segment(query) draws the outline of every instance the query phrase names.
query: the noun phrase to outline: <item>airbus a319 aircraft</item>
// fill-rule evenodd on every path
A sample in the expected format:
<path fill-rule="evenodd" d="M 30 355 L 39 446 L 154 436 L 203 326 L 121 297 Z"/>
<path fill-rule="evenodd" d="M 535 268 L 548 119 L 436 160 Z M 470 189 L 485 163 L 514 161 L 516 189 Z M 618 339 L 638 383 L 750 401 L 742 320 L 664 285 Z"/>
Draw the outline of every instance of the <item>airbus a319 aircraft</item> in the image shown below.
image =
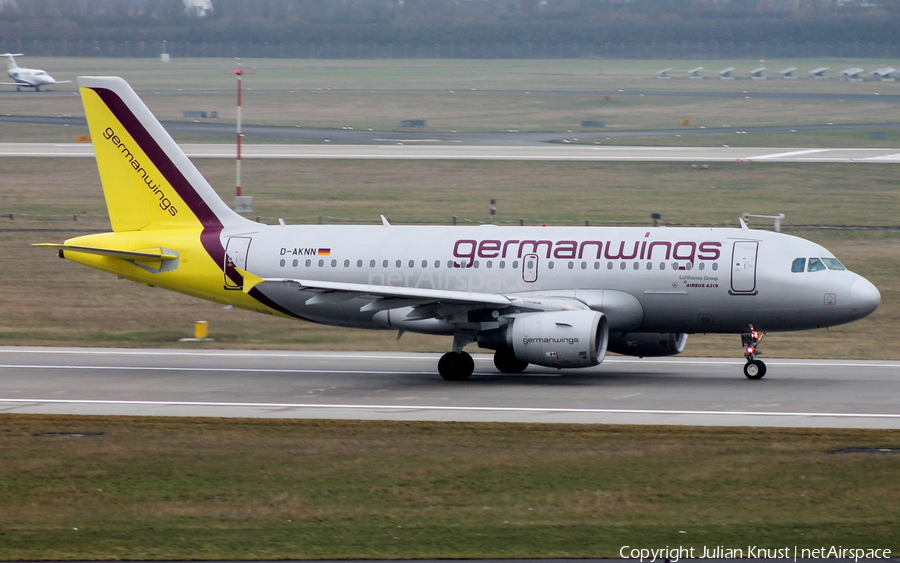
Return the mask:
<path fill-rule="evenodd" d="M 57 81 L 44 70 L 19 67 L 14 58 L 23 54 L 3 53 L 0 56 L 8 57 L 8 75 L 16 81 L 9 83 L 0 83 L 4 85 L 16 85 L 18 90 L 22 87 L 34 88 L 38 92 L 42 86 L 56 84 L 69 83 L 72 81 Z"/>
<path fill-rule="evenodd" d="M 81 77 L 79 83 L 113 231 L 74 238 L 59 244 L 45 242 L 63 257 L 141 283 L 263 313 L 345 327 L 394 330 L 453 336 L 452 350 L 441 357 L 437 369 L 446 380 L 464 380 L 473 373 L 474 361 L 463 349 L 472 342 L 494 351 L 494 365 L 503 373 L 519 373 L 530 364 L 564 369 L 599 365 L 609 351 L 638 357 L 680 354 L 690 333 L 732 333 L 741 336 L 747 378 L 759 379 L 767 372 L 756 345 L 764 332 L 813 329 L 851 322 L 872 313 L 880 304 L 880 292 L 866 279 L 846 269 L 827 249 L 808 241 L 780 233 L 739 228 L 396 226 L 385 220 L 373 226 L 267 225 L 250 221 L 228 208 L 125 81 L 115 77 Z"/>

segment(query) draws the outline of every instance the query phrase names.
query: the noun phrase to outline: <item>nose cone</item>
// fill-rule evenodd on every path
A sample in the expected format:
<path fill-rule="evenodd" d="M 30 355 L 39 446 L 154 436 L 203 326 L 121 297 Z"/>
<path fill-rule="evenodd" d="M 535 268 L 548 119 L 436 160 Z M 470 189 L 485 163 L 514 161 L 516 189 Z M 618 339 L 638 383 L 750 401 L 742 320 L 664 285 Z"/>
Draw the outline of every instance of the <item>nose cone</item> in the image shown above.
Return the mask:
<path fill-rule="evenodd" d="M 877 309 L 881 301 L 881 295 L 877 288 L 867 280 L 863 278 L 859 278 L 851 287 L 850 295 L 851 307 L 851 312 L 855 319 L 859 319 L 869 315 Z"/>

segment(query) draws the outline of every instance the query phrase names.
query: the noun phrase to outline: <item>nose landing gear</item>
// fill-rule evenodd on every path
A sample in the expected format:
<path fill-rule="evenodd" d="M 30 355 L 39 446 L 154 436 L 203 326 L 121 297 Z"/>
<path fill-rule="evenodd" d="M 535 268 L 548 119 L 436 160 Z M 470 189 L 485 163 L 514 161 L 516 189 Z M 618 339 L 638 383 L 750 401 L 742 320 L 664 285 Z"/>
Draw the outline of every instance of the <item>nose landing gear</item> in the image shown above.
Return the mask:
<path fill-rule="evenodd" d="M 753 380 L 760 379 L 766 374 L 766 367 L 763 361 L 756 359 L 756 356 L 761 353 L 758 349 L 758 345 L 764 336 L 764 333 L 759 332 L 750 324 L 750 332 L 741 333 L 742 344 L 744 348 L 744 355 L 747 360 L 743 370 L 746 377 Z"/>

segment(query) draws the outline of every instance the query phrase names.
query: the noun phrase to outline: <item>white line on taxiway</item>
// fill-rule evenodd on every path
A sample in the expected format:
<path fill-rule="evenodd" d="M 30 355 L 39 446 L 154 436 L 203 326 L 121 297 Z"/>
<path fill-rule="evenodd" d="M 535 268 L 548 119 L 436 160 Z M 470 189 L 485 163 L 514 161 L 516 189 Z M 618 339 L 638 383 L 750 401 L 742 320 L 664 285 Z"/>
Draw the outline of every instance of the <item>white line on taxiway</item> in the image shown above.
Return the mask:
<path fill-rule="evenodd" d="M 0 404 L 39 404 L 99 405 L 199 407 L 253 408 L 276 409 L 323 409 L 427 411 L 547 413 L 598 414 L 648 415 L 758 416 L 789 417 L 862 418 L 889 419 L 900 419 L 900 414 L 860 413 L 792 412 L 762 411 L 715 411 L 693 410 L 635 409 L 573 408 L 537 407 L 442 406 L 428 405 L 380 405 L 346 404 L 280 403 L 169 401 L 90 400 L 50 399 L 22 399 L 0 398 Z"/>

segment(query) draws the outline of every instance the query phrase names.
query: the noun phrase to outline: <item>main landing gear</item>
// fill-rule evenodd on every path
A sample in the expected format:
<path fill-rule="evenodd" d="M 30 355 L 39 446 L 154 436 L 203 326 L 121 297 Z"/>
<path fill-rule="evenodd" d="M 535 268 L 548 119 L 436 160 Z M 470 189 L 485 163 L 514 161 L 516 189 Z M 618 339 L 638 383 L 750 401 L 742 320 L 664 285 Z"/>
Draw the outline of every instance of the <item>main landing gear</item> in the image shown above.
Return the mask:
<path fill-rule="evenodd" d="M 438 370 L 442 378 L 449 381 L 461 381 L 470 377 L 474 370 L 474 359 L 468 354 L 462 350 L 465 346 L 475 341 L 476 333 L 467 331 L 459 331 L 454 336 L 453 347 L 453 351 L 444 354 L 440 359 L 438 363 Z"/>
<path fill-rule="evenodd" d="M 464 380 L 471 376 L 474 370 L 474 361 L 470 354 L 463 351 L 457 352 L 449 352 L 444 354 L 440 359 L 438 365 L 439 372 L 442 378 L 449 381 L 459 381 Z"/>
<path fill-rule="evenodd" d="M 500 372 L 509 374 L 520 373 L 526 369 L 529 364 L 528 363 L 517 359 L 512 351 L 504 348 L 501 348 L 495 351 L 493 358 L 494 365 Z"/>
<path fill-rule="evenodd" d="M 747 378 L 754 380 L 761 379 L 766 373 L 766 367 L 763 361 L 756 359 L 756 356 L 761 353 L 758 349 L 758 344 L 765 335 L 759 332 L 750 324 L 750 332 L 741 333 L 742 344 L 744 348 L 744 355 L 747 361 L 744 367 L 744 373 Z"/>

